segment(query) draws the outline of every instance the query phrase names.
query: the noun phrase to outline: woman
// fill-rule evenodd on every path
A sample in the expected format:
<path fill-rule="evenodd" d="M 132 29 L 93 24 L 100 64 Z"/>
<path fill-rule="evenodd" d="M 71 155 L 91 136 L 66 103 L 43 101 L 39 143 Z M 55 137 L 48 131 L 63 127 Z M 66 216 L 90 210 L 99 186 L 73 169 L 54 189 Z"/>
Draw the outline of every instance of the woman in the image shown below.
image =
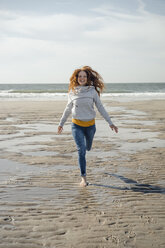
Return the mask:
<path fill-rule="evenodd" d="M 68 98 L 68 102 L 66 107 L 64 111 L 58 127 L 58 135 L 63 131 L 63 126 L 72 111 L 72 134 L 76 144 L 78 152 L 78 161 L 80 169 L 82 179 L 80 185 L 84 187 L 88 185 L 86 178 L 86 149 L 87 151 L 91 150 L 92 144 L 96 129 L 95 124 L 95 118 L 96 114 L 94 108 L 94 103 L 98 110 L 103 117 L 108 123 L 112 130 L 114 130 L 117 134 L 118 129 L 112 122 L 108 114 L 102 104 L 99 95 L 103 91 L 104 85 L 103 81 L 100 75 L 89 66 L 85 66 L 75 70 L 72 75 L 70 79 Z"/>

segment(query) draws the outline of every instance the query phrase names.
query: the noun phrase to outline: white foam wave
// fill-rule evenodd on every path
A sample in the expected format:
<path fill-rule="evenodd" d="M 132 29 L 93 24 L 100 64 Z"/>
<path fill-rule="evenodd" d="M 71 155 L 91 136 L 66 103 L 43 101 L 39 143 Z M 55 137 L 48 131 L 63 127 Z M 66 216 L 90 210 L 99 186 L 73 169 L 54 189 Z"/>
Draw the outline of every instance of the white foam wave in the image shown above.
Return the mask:
<path fill-rule="evenodd" d="M 1 91 L 0 94 L 0 100 L 66 100 L 67 98 L 67 93 L 14 93 L 10 91 Z M 135 98 L 139 100 L 148 99 L 165 99 L 165 93 L 147 92 L 143 93 L 104 93 L 100 96 L 105 99 L 107 99 L 122 100 L 126 100 L 126 99 L 130 100 L 134 100 Z"/>
<path fill-rule="evenodd" d="M 122 102 L 133 101 L 150 100 L 158 100 L 165 99 L 165 93 L 148 92 L 144 92 L 146 93 L 115 93 L 109 94 L 111 93 L 106 94 L 106 93 L 102 95 L 103 99 L 110 99 L 116 101 L 114 100 Z"/>
<path fill-rule="evenodd" d="M 66 97 L 67 95 L 67 93 L 15 93 L 7 91 L 2 91 L 4 92 L 0 92 L 0 99 L 53 99 L 57 97 Z"/>

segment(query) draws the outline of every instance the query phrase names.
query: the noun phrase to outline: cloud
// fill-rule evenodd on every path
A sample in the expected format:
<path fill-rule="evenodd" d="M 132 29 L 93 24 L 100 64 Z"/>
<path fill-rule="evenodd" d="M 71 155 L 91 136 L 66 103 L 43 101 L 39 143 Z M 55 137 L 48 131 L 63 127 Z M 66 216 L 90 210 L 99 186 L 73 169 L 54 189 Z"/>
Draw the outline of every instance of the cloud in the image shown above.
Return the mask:
<path fill-rule="evenodd" d="M 156 78 L 159 81 L 163 81 L 165 77 L 162 64 L 165 60 L 165 34 L 164 30 L 165 22 L 165 17 L 147 12 L 143 1 L 139 0 L 139 6 L 135 14 L 117 10 L 113 7 L 109 5 L 101 5 L 90 10 L 96 15 L 82 15 L 68 13 L 50 14 L 45 15 L 37 13 L 35 15 L 31 13 L 27 14 L 8 11 L 0 11 L 0 32 L 1 36 L 0 43 L 0 63 L 2 64 L 3 70 L 0 75 L 0 82 L 12 82 L 26 82 L 30 81 L 41 82 L 66 82 L 69 76 L 70 71 L 76 67 L 86 64 L 90 65 L 102 72 L 106 82 L 115 81 L 151 81 Z"/>
<path fill-rule="evenodd" d="M 31 38 L 35 39 L 52 40 L 73 40 L 74 42 L 73 36 L 78 39 L 82 34 L 83 36 L 83 31 L 91 28 L 95 26 L 99 26 L 99 20 L 96 18 L 92 18 L 85 16 L 81 18 L 81 17 L 75 15 L 69 14 L 65 14 L 43 15 L 23 15 L 6 12 L 1 12 L 1 18 L 2 22 L 0 27 L 2 32 L 0 36 L 11 36 Z"/>
<path fill-rule="evenodd" d="M 145 11 L 145 6 L 146 6 L 143 0 L 137 0 L 139 5 L 138 8 L 139 13 L 144 14 L 148 14 L 146 10 Z"/>

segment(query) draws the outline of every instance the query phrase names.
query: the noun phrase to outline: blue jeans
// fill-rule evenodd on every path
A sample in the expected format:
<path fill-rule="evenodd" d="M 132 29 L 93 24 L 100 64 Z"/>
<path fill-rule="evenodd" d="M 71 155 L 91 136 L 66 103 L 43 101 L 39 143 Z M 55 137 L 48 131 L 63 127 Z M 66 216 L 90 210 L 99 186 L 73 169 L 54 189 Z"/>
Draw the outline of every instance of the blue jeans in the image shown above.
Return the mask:
<path fill-rule="evenodd" d="M 78 162 L 81 174 L 81 176 L 86 176 L 86 149 L 87 151 L 91 150 L 93 140 L 96 130 L 95 124 L 89 127 L 82 127 L 73 123 L 72 124 L 72 134 L 76 144 L 78 152 Z"/>

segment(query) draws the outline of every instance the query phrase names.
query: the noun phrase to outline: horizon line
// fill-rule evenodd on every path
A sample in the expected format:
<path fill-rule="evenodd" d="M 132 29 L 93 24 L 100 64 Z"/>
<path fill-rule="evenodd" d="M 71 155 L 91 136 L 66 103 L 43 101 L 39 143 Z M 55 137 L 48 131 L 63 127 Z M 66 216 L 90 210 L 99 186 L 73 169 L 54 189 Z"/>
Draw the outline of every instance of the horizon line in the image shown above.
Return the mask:
<path fill-rule="evenodd" d="M 129 84 L 130 83 L 131 84 L 136 83 L 140 83 L 138 84 L 143 83 L 165 83 L 165 80 L 164 82 L 160 82 L 156 81 L 158 82 L 107 82 L 109 83 L 105 82 L 103 83 L 108 84 Z M 21 84 L 19 85 L 24 84 L 70 84 L 68 83 L 46 83 L 40 82 L 42 83 L 0 83 L 0 85 L 2 85 L 9 84 L 7 85 L 12 84 Z"/>

